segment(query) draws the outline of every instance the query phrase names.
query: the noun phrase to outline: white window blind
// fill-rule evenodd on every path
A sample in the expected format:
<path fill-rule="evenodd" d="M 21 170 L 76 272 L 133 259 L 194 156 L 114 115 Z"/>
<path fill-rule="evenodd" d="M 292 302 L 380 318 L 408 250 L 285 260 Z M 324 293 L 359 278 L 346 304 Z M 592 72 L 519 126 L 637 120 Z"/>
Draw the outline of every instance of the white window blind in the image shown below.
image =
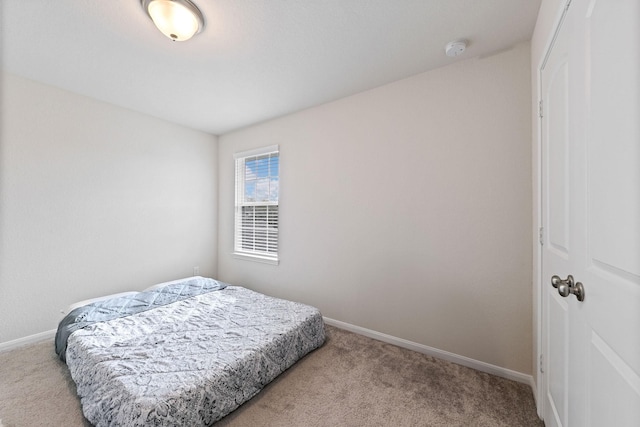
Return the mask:
<path fill-rule="evenodd" d="M 261 260 L 278 262 L 279 196 L 279 150 L 277 145 L 259 149 L 235 154 L 236 179 L 235 228 L 234 250 L 237 255 L 254 257 Z"/>

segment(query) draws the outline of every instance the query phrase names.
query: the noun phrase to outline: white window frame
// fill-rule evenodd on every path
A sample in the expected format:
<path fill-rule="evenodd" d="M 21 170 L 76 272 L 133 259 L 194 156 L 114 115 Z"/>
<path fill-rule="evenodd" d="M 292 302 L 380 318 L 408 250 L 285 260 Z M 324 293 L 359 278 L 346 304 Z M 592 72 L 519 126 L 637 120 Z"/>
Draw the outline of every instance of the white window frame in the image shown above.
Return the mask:
<path fill-rule="evenodd" d="M 279 154 L 279 145 L 270 146 L 237 153 L 234 154 L 235 168 L 235 202 L 234 225 L 234 249 L 233 256 L 236 258 L 277 265 L 279 264 L 279 211 L 278 214 L 278 226 L 276 230 L 276 252 L 270 251 L 265 251 L 249 250 L 242 248 L 243 214 L 243 207 L 252 206 L 275 206 L 279 209 L 279 197 L 277 201 L 245 202 L 245 163 L 246 159 L 275 153 Z M 278 180 L 279 182 L 280 169 L 278 169 Z"/>

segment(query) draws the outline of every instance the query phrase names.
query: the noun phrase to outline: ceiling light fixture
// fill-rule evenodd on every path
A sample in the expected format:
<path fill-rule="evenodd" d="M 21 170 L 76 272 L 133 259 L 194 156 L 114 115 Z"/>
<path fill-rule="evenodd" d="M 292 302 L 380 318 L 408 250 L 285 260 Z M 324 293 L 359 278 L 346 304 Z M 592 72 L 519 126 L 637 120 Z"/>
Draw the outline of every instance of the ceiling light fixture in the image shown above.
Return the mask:
<path fill-rule="evenodd" d="M 204 29 L 204 18 L 201 12 L 196 5 L 189 0 L 141 0 L 141 5 L 159 30 L 170 39 L 174 41 L 184 41 L 189 39 Z"/>

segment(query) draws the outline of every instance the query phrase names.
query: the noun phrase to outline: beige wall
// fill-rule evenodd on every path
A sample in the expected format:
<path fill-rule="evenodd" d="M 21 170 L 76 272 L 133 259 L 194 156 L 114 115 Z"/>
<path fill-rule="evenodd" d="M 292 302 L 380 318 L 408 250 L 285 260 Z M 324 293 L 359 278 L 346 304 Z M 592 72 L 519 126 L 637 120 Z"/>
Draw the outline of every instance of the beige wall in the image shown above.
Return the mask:
<path fill-rule="evenodd" d="M 529 44 L 523 44 L 494 56 L 464 61 L 305 111 L 224 135 L 219 140 L 219 227 L 218 256 L 219 278 L 270 294 L 316 305 L 325 316 L 524 373 L 532 373 L 532 289 L 531 90 Z M 279 143 L 281 152 L 280 265 L 273 266 L 233 258 L 234 152 Z"/>
<path fill-rule="evenodd" d="M 113 292 L 140 288 L 157 282 L 193 275 L 193 266 L 199 266 L 203 275 L 215 276 L 217 272 L 216 236 L 217 222 L 217 137 L 189 129 L 5 73 L 1 83 L 0 210 L 0 343 L 53 329 L 61 317 L 60 310 L 72 302 Z"/>
<path fill-rule="evenodd" d="M 193 266 L 200 265 L 201 273 L 271 294 L 316 305 L 329 317 L 524 373 L 532 373 L 531 275 L 532 225 L 530 51 L 527 43 L 494 56 L 461 62 L 315 108 L 222 136 L 218 150 L 215 137 L 10 75 L 3 75 L 0 162 L 0 343 L 55 328 L 62 309 L 71 302 L 101 294 L 140 288 L 161 281 L 191 275 Z M 232 258 L 233 196 L 233 152 L 274 144 L 281 146 L 281 264 L 272 266 Z"/>

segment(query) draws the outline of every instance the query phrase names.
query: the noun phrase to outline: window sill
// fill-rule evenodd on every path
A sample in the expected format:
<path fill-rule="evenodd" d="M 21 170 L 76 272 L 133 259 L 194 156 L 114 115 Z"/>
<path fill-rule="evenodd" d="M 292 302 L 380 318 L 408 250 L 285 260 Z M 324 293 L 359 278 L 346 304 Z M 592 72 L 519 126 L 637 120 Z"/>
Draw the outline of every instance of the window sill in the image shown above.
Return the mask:
<path fill-rule="evenodd" d="M 245 253 L 235 252 L 232 254 L 233 258 L 251 261 L 256 262 L 273 265 L 279 265 L 279 258 L 271 258 L 258 255 L 249 254 Z"/>

